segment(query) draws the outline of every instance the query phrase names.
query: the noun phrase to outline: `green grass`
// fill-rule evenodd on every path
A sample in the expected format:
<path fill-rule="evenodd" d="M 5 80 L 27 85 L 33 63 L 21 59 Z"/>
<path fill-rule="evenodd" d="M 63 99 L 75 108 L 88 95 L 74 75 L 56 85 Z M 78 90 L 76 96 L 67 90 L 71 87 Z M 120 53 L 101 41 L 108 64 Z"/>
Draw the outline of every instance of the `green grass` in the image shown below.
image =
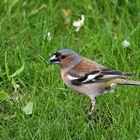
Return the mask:
<path fill-rule="evenodd" d="M 94 60 L 111 68 L 133 72 L 140 74 L 140 0 L 129 0 L 123 1 L 115 0 L 111 1 L 85 0 L 68 1 L 44 0 L 29 1 L 17 0 L 3 0 L 0 5 L 0 92 L 6 93 L 10 98 L 0 102 L 0 140 L 9 140 L 14 139 L 19 140 L 23 139 L 42 140 L 67 140 L 71 139 L 90 140 L 136 140 L 140 139 L 140 87 L 119 87 L 114 93 L 101 96 L 97 98 L 97 103 L 93 118 L 90 122 L 87 118 L 87 112 L 90 100 L 86 96 L 76 94 L 65 87 L 60 78 L 58 66 L 48 65 L 48 61 L 52 54 L 57 50 L 65 48 L 69 48 L 78 52 L 82 55 Z M 79 32 L 75 32 L 75 29 L 71 23 L 79 18 L 82 14 L 85 15 L 85 25 L 81 28 Z M 33 111 L 32 115 L 26 115 L 22 110 L 29 101 L 33 101 Z M 63 9 L 72 9 L 72 15 L 66 25 L 66 17 L 64 16 Z M 128 40 L 131 46 L 127 48 L 122 47 L 122 40 Z M 46 39 L 47 32 L 51 32 L 51 42 Z M 137 76 L 135 79 L 140 80 Z M 17 83 L 20 87 L 16 87 Z"/>

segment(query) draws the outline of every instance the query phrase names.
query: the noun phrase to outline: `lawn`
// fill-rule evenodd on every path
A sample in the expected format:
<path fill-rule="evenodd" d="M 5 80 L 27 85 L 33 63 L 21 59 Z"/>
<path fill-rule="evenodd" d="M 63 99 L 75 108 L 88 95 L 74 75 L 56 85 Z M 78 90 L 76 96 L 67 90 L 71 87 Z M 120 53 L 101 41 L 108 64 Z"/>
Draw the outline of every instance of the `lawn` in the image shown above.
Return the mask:
<path fill-rule="evenodd" d="M 34 1 L 26 0 L 2 0 L 0 6 L 0 140 L 76 140 L 140 140 L 140 87 L 118 87 L 114 93 L 104 95 L 97 98 L 97 103 L 92 120 L 88 120 L 87 113 L 90 101 L 88 97 L 73 92 L 64 85 L 60 77 L 58 66 L 48 64 L 49 59 L 55 51 L 65 48 L 68 48 L 76 51 L 82 55 L 87 57 L 110 68 L 128 72 L 133 72 L 140 75 L 140 0 L 127 0 L 123 1 L 115 0 L 110 1 L 86 0 L 67 1 L 61 0 L 38 0 Z M 85 19 L 78 32 L 72 24 L 76 21 L 83 15 Z M 132 78 L 140 81 L 140 76 Z"/>

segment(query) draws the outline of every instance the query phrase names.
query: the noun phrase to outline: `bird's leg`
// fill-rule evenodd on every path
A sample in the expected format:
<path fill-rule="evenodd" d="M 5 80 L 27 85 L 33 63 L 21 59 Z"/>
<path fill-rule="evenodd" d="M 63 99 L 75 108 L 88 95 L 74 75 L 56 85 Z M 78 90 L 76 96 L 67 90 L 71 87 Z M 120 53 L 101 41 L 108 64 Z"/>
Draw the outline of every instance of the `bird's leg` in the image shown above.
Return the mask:
<path fill-rule="evenodd" d="M 90 106 L 89 110 L 88 115 L 91 116 L 95 107 L 96 101 L 94 97 L 93 99 L 92 97 Z"/>

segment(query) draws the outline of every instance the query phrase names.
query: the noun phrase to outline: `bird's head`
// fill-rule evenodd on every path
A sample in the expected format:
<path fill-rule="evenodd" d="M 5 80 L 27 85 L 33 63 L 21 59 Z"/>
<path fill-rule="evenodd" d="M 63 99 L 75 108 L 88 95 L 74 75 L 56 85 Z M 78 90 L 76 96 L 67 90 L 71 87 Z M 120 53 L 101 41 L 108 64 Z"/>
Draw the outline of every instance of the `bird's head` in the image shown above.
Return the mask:
<path fill-rule="evenodd" d="M 55 53 L 54 54 L 50 59 L 50 64 L 60 64 L 61 67 L 64 68 L 68 67 L 72 67 L 79 62 L 80 58 L 79 54 L 69 49 L 62 49 L 64 50 L 60 50 Z"/>

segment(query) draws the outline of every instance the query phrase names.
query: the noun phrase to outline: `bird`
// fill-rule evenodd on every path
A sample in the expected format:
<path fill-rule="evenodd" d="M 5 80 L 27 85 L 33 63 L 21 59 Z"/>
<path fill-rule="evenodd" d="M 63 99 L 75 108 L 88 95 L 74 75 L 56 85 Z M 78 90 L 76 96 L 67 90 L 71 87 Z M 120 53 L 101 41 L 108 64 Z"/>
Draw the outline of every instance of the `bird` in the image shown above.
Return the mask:
<path fill-rule="evenodd" d="M 58 64 L 60 67 L 60 72 L 61 77 L 64 82 L 64 84 L 72 90 L 76 92 L 81 93 L 89 97 L 91 102 L 90 103 L 89 112 L 88 110 L 88 115 L 91 116 L 95 107 L 96 101 L 96 97 L 100 95 L 114 91 L 115 88 L 120 85 L 125 85 L 140 86 L 140 81 L 135 81 L 126 79 L 129 77 L 136 76 L 136 74 L 132 73 L 124 72 L 106 67 L 87 58 L 80 55 L 76 52 L 70 49 L 61 49 L 63 50 L 56 51 L 53 55 L 49 60 L 50 65 L 51 64 Z"/>

